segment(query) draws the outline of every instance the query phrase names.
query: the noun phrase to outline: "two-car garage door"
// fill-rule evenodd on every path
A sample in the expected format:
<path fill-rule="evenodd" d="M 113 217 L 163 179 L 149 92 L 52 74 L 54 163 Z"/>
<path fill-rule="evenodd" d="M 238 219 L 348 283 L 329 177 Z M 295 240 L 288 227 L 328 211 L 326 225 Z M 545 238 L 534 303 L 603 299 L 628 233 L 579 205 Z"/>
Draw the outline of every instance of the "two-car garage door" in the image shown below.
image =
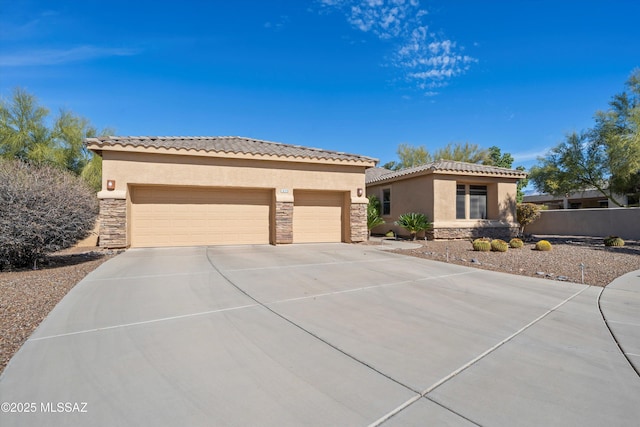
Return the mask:
<path fill-rule="evenodd" d="M 270 214 L 272 191 L 266 190 L 173 187 L 151 187 L 134 187 L 131 196 L 131 246 L 138 247 L 250 244 L 270 244 Z"/>
<path fill-rule="evenodd" d="M 147 186 L 132 187 L 130 225 L 131 247 L 257 244 L 267 244 L 272 242 L 271 231 L 273 190 L 268 189 L 210 188 Z M 324 242 L 342 242 L 344 192 L 303 191 L 295 190 L 292 224 L 293 243 Z"/>

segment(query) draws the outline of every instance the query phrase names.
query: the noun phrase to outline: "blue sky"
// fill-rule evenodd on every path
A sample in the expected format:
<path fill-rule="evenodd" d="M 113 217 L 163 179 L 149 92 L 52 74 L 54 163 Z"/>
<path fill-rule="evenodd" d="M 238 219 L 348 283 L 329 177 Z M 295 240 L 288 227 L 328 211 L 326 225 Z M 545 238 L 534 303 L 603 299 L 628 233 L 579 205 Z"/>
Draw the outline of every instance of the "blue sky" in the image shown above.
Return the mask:
<path fill-rule="evenodd" d="M 396 159 L 395 150 L 401 142 L 434 150 L 451 142 L 470 142 L 486 148 L 495 145 L 515 156 L 515 165 L 532 166 L 536 157 L 561 141 L 567 132 L 591 127 L 594 111 L 606 108 L 611 96 L 623 90 L 630 72 L 640 65 L 640 33 L 637 29 L 640 3 L 636 0 L 588 1 L 373 0 L 219 1 L 16 1 L 0 0 L 0 95 L 7 99 L 16 85 L 26 89 L 54 112 L 63 107 L 87 118 L 98 128 L 111 127 L 120 135 L 242 136 L 367 155 L 385 162 Z"/>

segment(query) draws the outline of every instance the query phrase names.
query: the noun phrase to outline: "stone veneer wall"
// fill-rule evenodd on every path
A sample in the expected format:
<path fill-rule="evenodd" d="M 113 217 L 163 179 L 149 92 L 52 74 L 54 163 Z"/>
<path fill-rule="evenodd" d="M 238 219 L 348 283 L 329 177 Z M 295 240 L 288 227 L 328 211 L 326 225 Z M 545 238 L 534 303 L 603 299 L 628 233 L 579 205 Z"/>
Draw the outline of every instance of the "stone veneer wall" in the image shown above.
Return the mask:
<path fill-rule="evenodd" d="M 289 244 L 293 243 L 293 202 L 276 202 L 275 223 L 276 234 L 275 239 L 275 244 Z"/>
<path fill-rule="evenodd" d="M 465 227 L 461 228 L 437 228 L 427 232 L 427 239 L 431 240 L 436 239 L 466 239 L 484 237 L 503 239 L 509 239 L 517 236 L 519 231 L 518 227 L 477 227 L 473 228 L 469 227 Z"/>
<path fill-rule="evenodd" d="M 126 247 L 126 200 L 122 199 L 100 199 L 100 213 L 99 246 L 106 248 L 122 248 Z"/>
<path fill-rule="evenodd" d="M 350 211 L 350 228 L 351 232 L 350 241 L 355 243 L 365 241 L 368 239 L 367 219 L 367 204 L 358 203 L 360 204 L 351 204 Z"/>

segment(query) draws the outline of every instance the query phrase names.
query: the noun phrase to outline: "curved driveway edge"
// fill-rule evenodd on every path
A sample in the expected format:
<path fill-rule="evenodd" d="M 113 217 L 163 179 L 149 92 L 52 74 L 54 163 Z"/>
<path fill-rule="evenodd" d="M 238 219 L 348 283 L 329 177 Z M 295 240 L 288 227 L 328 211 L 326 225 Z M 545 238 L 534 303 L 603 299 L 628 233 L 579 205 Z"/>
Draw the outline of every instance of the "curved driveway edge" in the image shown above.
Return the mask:
<path fill-rule="evenodd" d="M 399 255 L 370 246 L 339 244 L 133 249 L 110 260 L 91 273 L 60 302 L 9 363 L 0 379 L 0 401 L 8 411 L 0 413 L 1 426 L 225 425 L 296 426 L 398 426 L 449 425 L 453 426 L 634 425 L 640 417 L 640 380 L 618 348 L 597 307 L 601 288 L 511 275 Z M 606 290 L 603 297 L 604 311 L 612 320 L 639 323 L 635 312 L 609 298 Z"/>
<path fill-rule="evenodd" d="M 636 371 L 640 376 L 640 269 L 621 276 L 605 287 L 600 298 L 600 308 L 607 324 L 623 352 Z"/>

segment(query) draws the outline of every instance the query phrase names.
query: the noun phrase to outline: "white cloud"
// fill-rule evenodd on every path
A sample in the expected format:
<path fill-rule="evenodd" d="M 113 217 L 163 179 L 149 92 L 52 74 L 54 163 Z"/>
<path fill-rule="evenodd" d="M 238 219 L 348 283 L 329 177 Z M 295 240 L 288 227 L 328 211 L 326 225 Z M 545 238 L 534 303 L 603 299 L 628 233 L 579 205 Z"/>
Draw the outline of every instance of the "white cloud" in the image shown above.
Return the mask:
<path fill-rule="evenodd" d="M 550 152 L 551 148 L 547 147 L 547 148 L 540 149 L 535 151 L 531 151 L 516 153 L 512 154 L 515 162 L 528 162 L 536 160 L 540 157 L 544 157 Z"/>
<path fill-rule="evenodd" d="M 92 46 L 80 46 L 67 49 L 42 49 L 23 52 L 11 53 L 4 53 L 0 55 L 0 66 L 9 67 L 14 67 L 44 65 L 55 65 L 73 62 L 77 62 L 106 57 L 121 56 L 132 56 L 138 54 L 137 50 L 126 48 L 108 48 Z"/>
<path fill-rule="evenodd" d="M 437 94 L 431 89 L 446 86 L 449 80 L 466 72 L 478 60 L 462 53 L 463 49 L 458 47 L 455 41 L 447 39 L 439 39 L 422 20 L 429 12 L 421 8 L 418 0 L 317 0 L 324 8 L 340 10 L 344 13 L 348 22 L 356 29 L 376 36 L 380 39 L 394 42 L 394 52 L 390 58 L 391 65 L 401 70 L 405 79 L 421 90 L 426 90 L 427 97 Z"/>
<path fill-rule="evenodd" d="M 264 24 L 264 28 L 270 29 L 281 30 L 288 23 L 290 19 L 287 15 L 281 15 L 278 20 L 279 21 L 273 22 L 269 21 Z"/>

